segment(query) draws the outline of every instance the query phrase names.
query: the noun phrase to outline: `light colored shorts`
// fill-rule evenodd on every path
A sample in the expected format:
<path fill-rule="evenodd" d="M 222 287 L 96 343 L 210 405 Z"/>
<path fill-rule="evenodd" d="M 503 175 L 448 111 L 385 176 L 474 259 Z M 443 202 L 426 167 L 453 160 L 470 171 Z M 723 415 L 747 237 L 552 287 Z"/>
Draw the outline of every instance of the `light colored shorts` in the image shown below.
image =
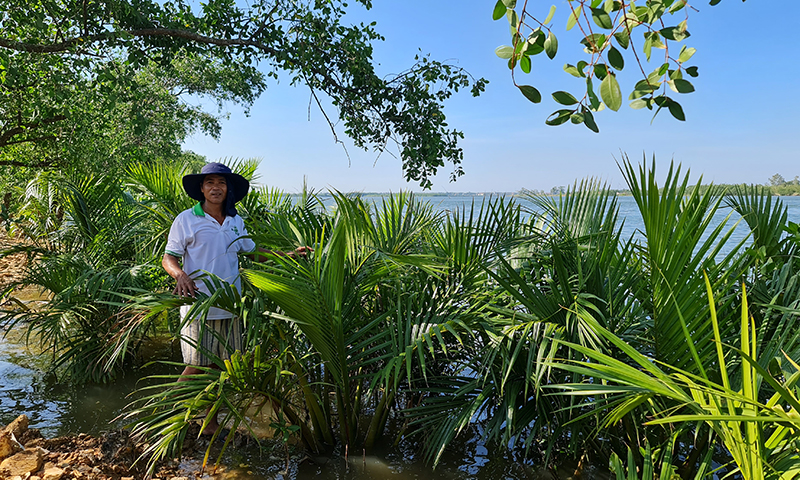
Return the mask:
<path fill-rule="evenodd" d="M 233 351 L 241 351 L 243 342 L 241 320 L 237 318 L 218 319 L 214 320 L 208 319 L 204 321 L 197 319 L 184 326 L 181 330 L 181 350 L 184 363 L 189 365 L 204 366 L 212 365 L 213 361 L 209 359 L 209 354 L 224 359 L 228 359 Z"/>

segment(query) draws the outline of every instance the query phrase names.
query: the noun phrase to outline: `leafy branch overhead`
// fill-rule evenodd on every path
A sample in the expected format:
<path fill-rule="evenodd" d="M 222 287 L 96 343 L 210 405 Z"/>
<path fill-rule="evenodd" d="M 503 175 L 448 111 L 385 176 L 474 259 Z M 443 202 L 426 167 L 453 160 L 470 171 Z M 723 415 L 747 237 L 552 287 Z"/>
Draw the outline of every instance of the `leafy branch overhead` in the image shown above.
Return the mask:
<path fill-rule="evenodd" d="M 694 91 L 694 85 L 685 77 L 697 77 L 699 68 L 687 64 L 697 50 L 682 43 L 690 34 L 688 28 L 689 11 L 694 10 L 686 0 L 647 0 L 638 4 L 631 0 L 567 0 L 566 32 L 577 28 L 580 33 L 579 42 L 583 51 L 588 57 L 574 63 L 566 63 L 563 68 L 566 73 L 585 81 L 585 90 L 576 95 L 563 91 L 552 92 L 553 100 L 564 107 L 552 113 L 546 120 L 547 125 L 560 125 L 565 123 L 582 124 L 594 132 L 600 132 L 593 114 L 608 108 L 617 112 L 623 104 L 623 93 L 617 75 L 626 67 L 626 57 L 632 57 L 641 75 L 631 89 L 628 98 L 631 108 L 655 111 L 653 117 L 666 108 L 675 119 L 685 121 L 683 107 L 674 98 L 674 94 L 686 94 Z M 528 75 L 532 70 L 532 58 L 544 52 L 549 59 L 555 59 L 559 44 L 551 26 L 557 10 L 555 5 L 550 7 L 545 17 L 526 1 L 517 9 L 517 0 L 498 0 L 493 11 L 494 21 L 506 17 L 510 25 L 511 44 L 498 47 L 495 54 L 507 60 L 514 84 L 529 101 L 540 104 L 543 95 L 534 86 L 518 84 L 515 75 L 517 68 Z M 646 64 L 655 59 L 656 67 L 651 70 Z M 715 5 L 722 0 L 711 0 L 711 5 Z"/>
<path fill-rule="evenodd" d="M 178 0 L 164 2 L 112 0 L 89 2 L 65 2 L 61 0 L 0 0 L 0 90 L 5 105 L 14 105 L 0 122 L 0 152 L 9 145 L 34 144 L 43 140 L 60 144 L 69 143 L 71 85 L 79 85 L 84 92 L 101 89 L 102 99 L 114 98 L 135 83 L 130 75 L 120 75 L 120 69 L 135 73 L 155 65 L 168 71 L 178 58 L 200 58 L 239 78 L 235 84 L 219 83 L 220 89 L 202 92 L 221 103 L 232 101 L 248 107 L 267 88 L 266 79 L 287 75 L 292 85 L 299 84 L 309 87 L 312 100 L 321 108 L 323 95 L 337 108 L 338 122 L 323 112 L 335 135 L 339 121 L 358 147 L 383 152 L 392 141 L 398 144 L 406 178 L 429 188 L 431 176 L 447 163 L 453 164 L 453 178 L 460 176 L 462 152 L 457 143 L 463 134 L 447 126 L 442 103 L 461 88 L 471 87 L 474 96 L 483 91 L 486 80 L 473 78 L 462 69 L 421 56 L 408 71 L 384 79 L 374 72 L 371 42 L 383 40 L 372 24 L 351 26 L 342 23 L 348 4 L 339 0 L 254 0 L 245 6 L 224 0 L 211 0 L 201 3 Z M 369 10 L 371 0 L 356 0 Z M 27 98 L 19 92 L 29 92 L 33 97 Z"/>

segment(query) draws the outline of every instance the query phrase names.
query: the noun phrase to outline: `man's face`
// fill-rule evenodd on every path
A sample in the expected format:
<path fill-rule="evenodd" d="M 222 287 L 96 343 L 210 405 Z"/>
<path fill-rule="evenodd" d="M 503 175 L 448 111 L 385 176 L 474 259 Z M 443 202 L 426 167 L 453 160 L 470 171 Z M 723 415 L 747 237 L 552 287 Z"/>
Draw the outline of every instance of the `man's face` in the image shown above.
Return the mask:
<path fill-rule="evenodd" d="M 226 180 L 223 176 L 214 174 L 205 176 L 201 187 L 201 191 L 203 194 L 206 202 L 213 204 L 221 204 L 225 202 L 227 191 L 227 184 Z"/>

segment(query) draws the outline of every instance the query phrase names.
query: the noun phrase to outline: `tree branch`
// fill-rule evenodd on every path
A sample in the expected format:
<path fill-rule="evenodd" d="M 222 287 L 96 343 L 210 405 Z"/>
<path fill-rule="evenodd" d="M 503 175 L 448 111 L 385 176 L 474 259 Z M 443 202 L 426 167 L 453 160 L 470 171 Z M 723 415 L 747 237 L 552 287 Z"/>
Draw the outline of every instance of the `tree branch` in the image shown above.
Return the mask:
<path fill-rule="evenodd" d="M 264 44 L 255 40 L 239 38 L 229 39 L 210 37 L 186 30 L 161 28 L 151 28 L 126 31 L 106 32 L 84 37 L 78 37 L 52 44 L 33 44 L 0 38 L 0 47 L 18 51 L 22 51 L 30 53 L 63 53 L 78 45 L 84 45 L 116 39 L 125 34 L 135 37 L 163 37 L 180 38 L 203 44 L 221 46 L 250 46 L 271 54 L 277 54 L 275 50 Z"/>
<path fill-rule="evenodd" d="M 0 166 L 11 166 L 33 168 L 45 168 L 53 166 L 56 162 L 53 160 L 45 160 L 35 163 L 27 163 L 22 161 L 14 160 L 0 160 Z"/>
<path fill-rule="evenodd" d="M 14 136 L 18 135 L 28 130 L 33 130 L 45 125 L 47 125 L 65 120 L 67 117 L 63 115 L 58 115 L 38 122 L 30 123 L 23 123 L 19 126 L 10 129 L 0 135 L 0 147 L 2 147 L 13 144 L 38 141 L 49 138 L 51 137 L 48 136 L 31 139 L 12 141 L 11 140 Z"/>

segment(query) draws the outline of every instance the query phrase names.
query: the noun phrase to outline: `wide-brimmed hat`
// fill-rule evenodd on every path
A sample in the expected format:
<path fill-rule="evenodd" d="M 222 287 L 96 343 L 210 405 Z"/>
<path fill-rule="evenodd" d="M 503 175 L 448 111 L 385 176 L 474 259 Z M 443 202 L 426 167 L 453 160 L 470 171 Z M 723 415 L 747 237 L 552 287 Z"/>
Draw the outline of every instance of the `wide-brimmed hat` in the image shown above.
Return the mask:
<path fill-rule="evenodd" d="M 192 198 L 199 201 L 205 200 L 201 190 L 202 183 L 207 175 L 214 174 L 222 176 L 227 180 L 229 196 L 233 192 L 233 202 L 238 202 L 243 199 L 249 190 L 249 181 L 242 176 L 231 171 L 229 167 L 220 163 L 213 162 L 204 165 L 199 174 L 188 174 L 183 177 L 182 182 L 185 192 Z"/>

